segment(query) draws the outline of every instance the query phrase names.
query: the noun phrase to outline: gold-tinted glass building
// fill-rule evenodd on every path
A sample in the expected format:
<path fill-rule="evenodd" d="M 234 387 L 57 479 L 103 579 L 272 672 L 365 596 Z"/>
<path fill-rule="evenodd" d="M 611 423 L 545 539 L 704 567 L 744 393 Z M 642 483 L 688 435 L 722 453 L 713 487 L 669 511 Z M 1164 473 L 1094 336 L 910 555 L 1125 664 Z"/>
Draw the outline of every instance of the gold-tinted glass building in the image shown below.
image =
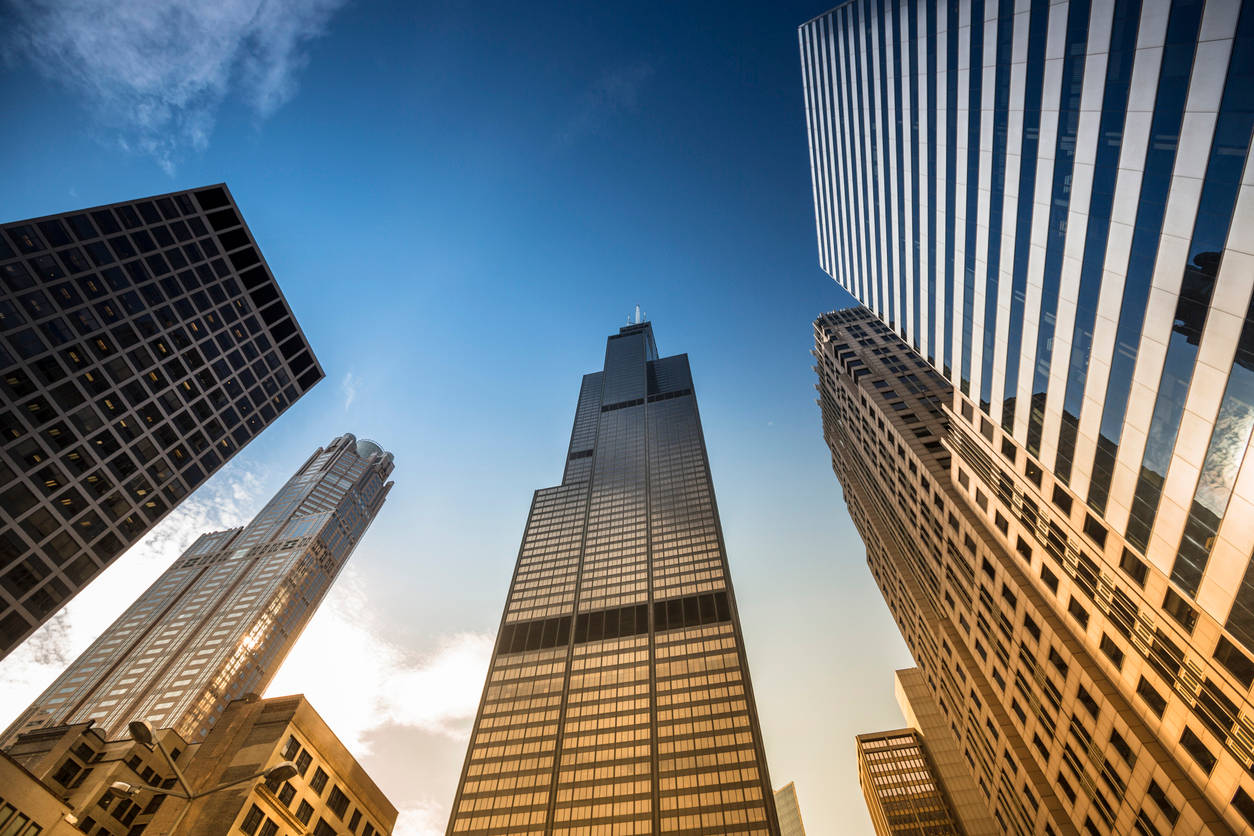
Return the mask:
<path fill-rule="evenodd" d="M 449 825 L 449 834 L 778 834 L 778 826 L 687 355 L 658 358 L 650 322 L 629 325 L 608 339 L 603 370 L 583 377 L 562 483 L 535 493 Z"/>
<path fill-rule="evenodd" d="M 922 833 L 931 836 L 964 836 L 946 802 L 943 788 L 934 775 L 920 735 L 913 729 L 899 730 L 860 735 L 856 739 L 859 779 L 877 836 L 915 836 Z"/>
<path fill-rule="evenodd" d="M 145 720 L 158 728 L 170 727 L 190 743 L 201 742 L 229 702 L 265 689 L 384 502 L 391 487 L 392 455 L 370 441 L 346 434 L 317 449 L 246 527 L 203 534 L 6 730 L 0 744 L 7 747 L 20 732 L 94 720 L 105 735 L 118 735 L 132 720 Z"/>

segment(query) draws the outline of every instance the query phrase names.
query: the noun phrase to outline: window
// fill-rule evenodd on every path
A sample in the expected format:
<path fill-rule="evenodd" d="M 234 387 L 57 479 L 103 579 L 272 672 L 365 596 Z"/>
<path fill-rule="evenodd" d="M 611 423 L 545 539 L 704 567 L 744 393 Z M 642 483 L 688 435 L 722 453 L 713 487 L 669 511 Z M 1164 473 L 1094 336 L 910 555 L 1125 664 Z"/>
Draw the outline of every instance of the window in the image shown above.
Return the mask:
<path fill-rule="evenodd" d="M 1090 693 L 1082 686 L 1082 685 L 1078 687 L 1077 696 L 1077 700 L 1090 714 L 1095 719 L 1098 717 L 1099 711 L 1098 705 Z"/>
<path fill-rule="evenodd" d="M 1254 826 L 1254 798 L 1247 794 L 1244 789 L 1238 787 L 1232 801 L 1232 805 L 1253 828 Z"/>
<path fill-rule="evenodd" d="M 1130 550 L 1125 547 L 1120 562 L 1120 568 L 1133 580 L 1140 586 L 1144 587 L 1148 569 L 1147 565 L 1133 554 Z"/>
<path fill-rule="evenodd" d="M 1087 514 L 1083 528 L 1084 533 L 1095 543 L 1099 546 L 1104 547 L 1107 536 L 1107 529 L 1091 514 Z"/>
<path fill-rule="evenodd" d="M 1016 462 L 1017 450 L 1013 443 L 1009 437 L 1003 437 L 1001 447 L 1001 451 L 1004 457 L 1008 459 L 1013 464 Z"/>
<path fill-rule="evenodd" d="M 1068 611 L 1071 616 L 1082 628 L 1086 628 L 1089 620 L 1089 614 L 1076 597 L 1072 595 L 1068 607 Z"/>
<path fill-rule="evenodd" d="M 289 736 L 286 744 L 281 756 L 284 760 L 295 760 L 300 750 L 300 744 L 294 736 Z"/>
<path fill-rule="evenodd" d="M 1103 652 L 1117 668 L 1121 668 L 1124 661 L 1125 655 L 1116 642 L 1111 639 L 1108 635 L 1103 634 L 1100 643 L 1100 647 Z"/>
<path fill-rule="evenodd" d="M 276 836 L 278 829 L 278 824 L 267 818 L 259 832 L 258 836 Z"/>
<path fill-rule="evenodd" d="M 1150 783 L 1147 789 L 1147 795 L 1152 799 L 1172 825 L 1176 823 L 1179 817 L 1179 812 L 1175 805 L 1168 800 L 1165 790 L 1160 786 L 1156 780 L 1151 779 Z"/>
<path fill-rule="evenodd" d="M 1055 485 L 1052 494 L 1052 501 L 1064 514 L 1069 516 L 1072 508 L 1072 499 L 1060 485 Z"/>
<path fill-rule="evenodd" d="M 1041 484 L 1042 474 L 1041 468 L 1029 459 L 1025 461 L 1025 465 L 1024 474 L 1029 481 L 1039 488 Z"/>
<path fill-rule="evenodd" d="M 1221 636 L 1214 652 L 1213 657 L 1223 665 L 1241 684 L 1247 688 L 1254 682 L 1254 662 L 1225 637 Z"/>
<path fill-rule="evenodd" d="M 1048 660 L 1064 679 L 1067 675 L 1068 671 L 1068 665 L 1055 648 L 1051 647 L 1048 654 Z"/>
<path fill-rule="evenodd" d="M 1057 779 L 1057 784 L 1072 805 L 1074 805 L 1076 801 L 1076 793 L 1070 784 L 1060 772 Z"/>
<path fill-rule="evenodd" d="M 334 786 L 328 798 L 327 805 L 340 819 L 343 819 L 348 805 L 348 799 L 338 786 Z"/>
<path fill-rule="evenodd" d="M 284 805 L 289 807 L 295 795 L 295 790 L 290 782 L 284 782 L 278 793 L 278 798 Z"/>
<path fill-rule="evenodd" d="M 1186 726 L 1181 736 L 1180 743 L 1200 767 L 1208 774 L 1213 770 L 1217 760 L 1215 756 L 1192 730 Z"/>
<path fill-rule="evenodd" d="M 1166 708 L 1166 701 L 1152 685 L 1142 676 L 1139 681 L 1136 689 L 1137 693 L 1147 705 L 1155 715 L 1161 717 Z"/>
<path fill-rule="evenodd" d="M 1185 599 L 1169 587 L 1166 593 L 1163 603 L 1163 610 L 1188 632 L 1191 633 L 1196 623 L 1197 613 Z"/>
<path fill-rule="evenodd" d="M 360 810 L 355 810 L 352 815 L 348 827 L 351 832 L 356 833 L 358 827 L 361 819 L 361 814 Z"/>
<path fill-rule="evenodd" d="M 295 815 L 303 824 L 308 824 L 312 814 L 313 810 L 312 806 L 306 801 L 302 800 L 299 805 Z"/>
<path fill-rule="evenodd" d="M 1133 755 L 1129 745 L 1123 736 L 1119 734 L 1113 727 L 1110 734 L 1110 745 L 1130 767 L 1133 765 Z"/>
<path fill-rule="evenodd" d="M 1040 629 L 1034 620 L 1029 616 L 1025 614 L 1024 619 L 1024 628 L 1036 641 L 1040 641 Z"/>
<path fill-rule="evenodd" d="M 256 832 L 264 817 L 259 807 L 255 804 L 250 807 L 241 824 L 240 829 L 249 836 L 253 836 Z"/>
<path fill-rule="evenodd" d="M 1041 578 L 1044 583 L 1050 590 L 1056 594 L 1058 589 L 1058 579 L 1054 572 L 1047 567 L 1043 565 L 1041 569 Z"/>
<path fill-rule="evenodd" d="M 314 836 L 335 836 L 335 830 L 324 820 L 320 818 L 314 830 Z"/>
<path fill-rule="evenodd" d="M 1016 550 L 1021 557 L 1030 563 L 1032 559 L 1032 550 L 1030 545 L 1024 537 L 1018 536 L 1016 544 Z"/>
<path fill-rule="evenodd" d="M 296 759 L 296 765 L 299 773 L 303 778 L 312 762 L 312 757 L 308 751 L 302 751 Z"/>
<path fill-rule="evenodd" d="M 315 772 L 310 782 L 310 786 L 319 796 L 325 787 L 328 777 L 327 773 L 319 766 Z"/>

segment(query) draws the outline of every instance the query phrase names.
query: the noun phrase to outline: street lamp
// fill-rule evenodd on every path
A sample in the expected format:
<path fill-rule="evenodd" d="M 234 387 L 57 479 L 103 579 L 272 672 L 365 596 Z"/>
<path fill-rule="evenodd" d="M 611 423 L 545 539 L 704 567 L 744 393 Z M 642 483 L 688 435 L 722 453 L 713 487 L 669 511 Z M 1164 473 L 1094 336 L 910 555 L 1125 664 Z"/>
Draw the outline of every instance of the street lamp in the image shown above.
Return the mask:
<path fill-rule="evenodd" d="M 141 791 L 148 791 L 158 795 L 168 795 L 183 799 L 187 802 L 170 827 L 169 833 L 176 834 L 179 826 L 194 801 L 228 788 L 260 778 L 279 783 L 289 780 L 299 774 L 297 767 L 288 760 L 240 779 L 223 783 L 202 791 L 193 791 L 182 772 L 147 721 L 133 721 L 128 724 L 128 730 L 132 739 L 149 749 L 158 749 L 171 768 L 182 791 L 175 791 L 145 784 L 133 784 L 122 781 L 113 782 L 109 789 L 115 794 L 133 797 Z"/>

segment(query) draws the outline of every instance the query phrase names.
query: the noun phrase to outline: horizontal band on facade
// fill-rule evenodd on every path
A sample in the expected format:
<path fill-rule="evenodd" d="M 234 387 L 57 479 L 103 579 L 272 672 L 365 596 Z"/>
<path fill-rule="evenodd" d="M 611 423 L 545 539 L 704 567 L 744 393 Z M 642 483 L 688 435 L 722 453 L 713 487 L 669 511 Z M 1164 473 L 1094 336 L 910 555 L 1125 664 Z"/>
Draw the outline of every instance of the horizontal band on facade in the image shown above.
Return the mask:
<path fill-rule="evenodd" d="M 653 629 L 657 632 L 731 621 L 730 608 L 726 592 L 718 591 L 655 602 L 653 606 Z M 646 634 L 649 630 L 648 604 L 639 604 L 578 614 L 574 619 L 574 644 Z M 503 625 L 498 642 L 498 654 L 509 654 L 560 647 L 571 642 L 572 616 L 567 615 Z"/>

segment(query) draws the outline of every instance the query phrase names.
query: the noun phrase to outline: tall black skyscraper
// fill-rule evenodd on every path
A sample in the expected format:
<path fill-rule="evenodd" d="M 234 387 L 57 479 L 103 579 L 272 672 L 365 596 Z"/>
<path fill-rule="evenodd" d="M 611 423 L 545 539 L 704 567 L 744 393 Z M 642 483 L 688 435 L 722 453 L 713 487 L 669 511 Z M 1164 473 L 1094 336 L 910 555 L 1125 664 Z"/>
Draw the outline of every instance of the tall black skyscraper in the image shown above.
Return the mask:
<path fill-rule="evenodd" d="M 18 644 L 324 375 L 224 183 L 220 185 L 3 225 L 0 229 L 0 610 L 0 659 Z"/>
<path fill-rule="evenodd" d="M 449 834 L 778 834 L 778 827 L 687 355 L 658 358 L 650 323 L 630 324 L 608 339 L 603 371 L 584 375 L 562 483 L 535 493 L 491 666 L 448 828 Z"/>

